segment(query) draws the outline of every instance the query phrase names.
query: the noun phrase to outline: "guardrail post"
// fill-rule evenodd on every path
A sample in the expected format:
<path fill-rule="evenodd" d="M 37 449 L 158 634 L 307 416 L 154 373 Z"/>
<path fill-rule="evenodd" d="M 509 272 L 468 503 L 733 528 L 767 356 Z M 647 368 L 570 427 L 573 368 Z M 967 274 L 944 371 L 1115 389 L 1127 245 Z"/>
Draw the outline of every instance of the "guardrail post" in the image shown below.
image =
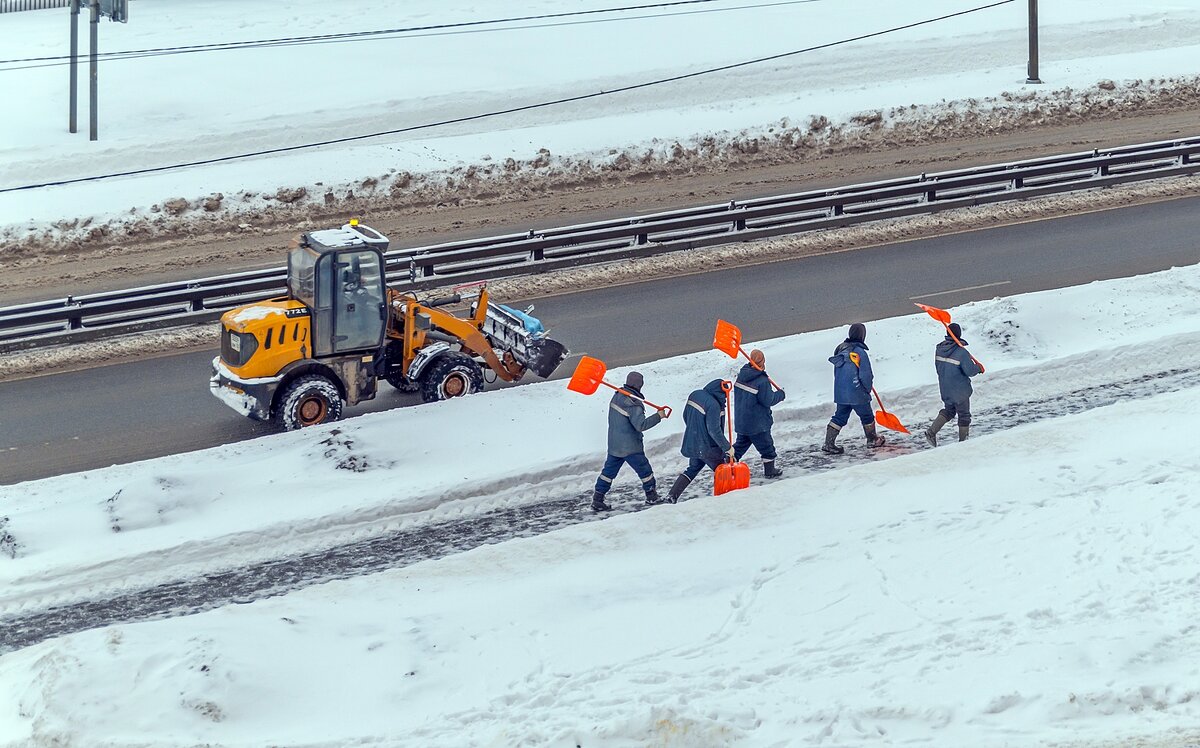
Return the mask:
<path fill-rule="evenodd" d="M 648 244 L 648 233 L 644 232 L 636 232 L 633 236 L 631 242 L 631 246 L 642 246 Z M 644 223 L 641 219 L 635 219 L 630 221 L 630 226 L 635 226 Z"/>
<path fill-rule="evenodd" d="M 417 279 L 417 269 L 414 257 L 410 257 L 409 262 L 409 283 L 415 283 Z"/>
<path fill-rule="evenodd" d="M 731 232 L 737 232 L 746 230 L 746 221 L 744 217 L 739 218 L 735 218 L 731 225 Z M 729 202 L 728 209 L 730 213 L 738 210 L 735 199 Z"/>
<path fill-rule="evenodd" d="M 534 262 L 541 261 L 545 259 L 545 253 L 544 248 L 539 248 L 530 250 L 529 255 L 529 260 Z"/>
<path fill-rule="evenodd" d="M 82 313 L 78 314 L 72 314 L 68 319 L 67 328 L 71 330 L 82 329 Z M 78 310 L 81 310 L 81 306 L 73 298 L 73 296 L 68 295 L 66 299 L 66 307 L 73 307 Z"/>

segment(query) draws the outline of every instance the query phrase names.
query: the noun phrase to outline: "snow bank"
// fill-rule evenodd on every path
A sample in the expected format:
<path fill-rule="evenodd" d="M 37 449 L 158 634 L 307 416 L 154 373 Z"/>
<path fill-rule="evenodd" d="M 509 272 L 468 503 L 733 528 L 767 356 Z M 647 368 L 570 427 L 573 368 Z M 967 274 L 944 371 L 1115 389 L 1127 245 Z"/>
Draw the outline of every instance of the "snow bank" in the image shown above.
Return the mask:
<path fill-rule="evenodd" d="M 1025 86 L 1026 10 L 1018 3 L 771 63 L 595 99 L 325 148 L 122 179 L 0 195 L 0 224 L 14 238 L 70 236 L 95 241 L 144 238 L 172 215 L 272 212 L 275 208 L 349 200 L 349 193 L 383 199 L 434 173 L 449 194 L 482 178 L 523 168 L 627 167 L 631 160 L 754 148 L 778 130 L 801 140 L 843 125 L 868 130 L 889 124 L 919 106 L 927 130 L 968 121 L 988 131 L 987 111 L 1025 101 L 1020 113 L 1031 122 L 1055 122 L 1081 107 L 1116 114 L 1140 104 L 1121 95 L 1200 73 L 1200 10 L 1167 0 L 1140 2 L 1136 14 L 1119 0 L 1064 0 L 1041 9 L 1041 73 L 1054 92 L 1041 98 Z M 21 116 L 0 119 L 0 188 L 145 168 L 403 128 L 626 86 L 822 44 L 972 8 L 958 0 L 934 0 L 918 5 L 871 0 L 734 4 L 611 14 L 546 23 L 509 24 L 478 33 L 426 33 L 364 42 L 282 47 L 104 62 L 100 75 L 102 113 L 98 143 L 63 128 L 67 78 L 63 67 L 0 70 L 0 98 L 22 102 Z M 112 51 L 202 42 L 411 26 L 593 8 L 586 0 L 521 0 L 484 13 L 475 3 L 366 0 L 338 7 L 334 20 L 319 0 L 294 0 L 285 9 L 265 0 L 239 2 L 235 8 L 212 0 L 182 4 L 140 0 L 128 25 L 103 24 L 102 48 Z M 0 30 L 4 60 L 63 53 L 66 10 L 9 14 Z"/>

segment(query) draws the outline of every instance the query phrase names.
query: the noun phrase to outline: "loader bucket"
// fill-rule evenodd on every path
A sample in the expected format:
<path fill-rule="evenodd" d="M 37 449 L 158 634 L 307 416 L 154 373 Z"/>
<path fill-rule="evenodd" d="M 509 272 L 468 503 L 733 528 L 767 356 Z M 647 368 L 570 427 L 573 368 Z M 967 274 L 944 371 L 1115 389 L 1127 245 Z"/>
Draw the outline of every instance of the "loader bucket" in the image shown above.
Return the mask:
<path fill-rule="evenodd" d="M 717 466 L 714 475 L 714 495 L 718 496 L 730 491 L 748 488 L 750 484 L 750 471 L 748 465 L 743 462 L 728 462 Z"/>
<path fill-rule="evenodd" d="M 918 303 L 914 304 L 931 316 L 931 317 L 945 325 L 949 325 L 951 322 L 951 316 L 948 311 L 934 307 Z"/>
<path fill-rule="evenodd" d="M 738 358 L 741 345 L 741 331 L 737 326 L 723 320 L 718 320 L 714 335 L 713 345 L 714 349 L 724 352 L 732 358 Z"/>
<path fill-rule="evenodd" d="M 558 342 L 548 338 L 543 338 L 533 342 L 528 346 L 529 360 L 528 368 L 541 378 L 549 378 L 569 353 L 565 346 Z M 602 368 L 598 379 L 603 377 L 603 363 Z M 593 393 L 598 385 L 592 385 Z"/>
<path fill-rule="evenodd" d="M 598 359 L 584 356 L 579 362 L 568 384 L 568 389 L 587 395 L 595 394 L 606 373 L 606 365 Z"/>

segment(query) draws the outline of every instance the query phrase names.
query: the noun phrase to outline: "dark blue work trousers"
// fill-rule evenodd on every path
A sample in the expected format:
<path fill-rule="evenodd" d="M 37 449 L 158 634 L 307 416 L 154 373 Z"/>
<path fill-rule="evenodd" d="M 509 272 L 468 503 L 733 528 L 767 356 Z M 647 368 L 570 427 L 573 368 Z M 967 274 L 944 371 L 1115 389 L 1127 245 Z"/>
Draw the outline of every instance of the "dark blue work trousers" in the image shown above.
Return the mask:
<path fill-rule="evenodd" d="M 607 494 L 614 480 L 625 463 L 630 464 L 641 480 L 643 488 L 647 494 L 656 489 L 656 480 L 650 463 L 644 453 L 636 453 L 631 455 L 620 457 L 609 454 L 598 478 L 594 490 L 601 495 Z"/>
<path fill-rule="evenodd" d="M 743 455 L 753 446 L 764 460 L 773 461 L 777 455 L 771 432 L 766 431 L 753 434 L 738 434 L 733 446 L 735 451 L 735 459 L 740 461 Z"/>
<path fill-rule="evenodd" d="M 724 454 L 717 447 L 706 450 L 703 458 L 690 458 L 689 465 L 683 472 L 690 480 L 694 480 L 699 473 L 706 467 L 714 471 L 717 466 L 724 462 Z"/>
<path fill-rule="evenodd" d="M 831 423 L 835 425 L 839 430 L 847 424 L 852 411 L 858 415 L 861 421 L 864 426 L 874 423 L 874 415 L 870 403 L 849 404 L 841 403 L 837 403 L 835 413 L 831 419 Z"/>
<path fill-rule="evenodd" d="M 957 424 L 960 426 L 966 426 L 970 425 L 972 418 L 970 410 L 970 400 L 969 397 L 956 402 L 954 401 L 944 401 L 943 411 L 946 415 L 947 422 L 957 417 Z"/>

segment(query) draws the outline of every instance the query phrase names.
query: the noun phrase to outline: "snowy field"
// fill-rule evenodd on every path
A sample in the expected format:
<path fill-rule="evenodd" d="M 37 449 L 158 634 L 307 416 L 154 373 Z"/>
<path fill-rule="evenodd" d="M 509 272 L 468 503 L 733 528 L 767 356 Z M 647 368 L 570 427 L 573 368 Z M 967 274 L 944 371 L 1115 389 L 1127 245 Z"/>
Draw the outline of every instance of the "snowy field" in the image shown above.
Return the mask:
<path fill-rule="evenodd" d="M 1159 746 L 1194 745 L 1200 695 L 1196 538 L 1200 533 L 1200 457 L 1186 431 L 1200 382 L 1200 265 L 1150 275 L 975 303 L 951 310 L 988 372 L 977 379 L 975 439 L 929 450 L 918 437 L 899 437 L 874 460 L 866 458 L 856 426 L 846 429 L 844 468 L 805 470 L 830 411 L 828 354 L 845 332 L 841 328 L 761 342 L 770 370 L 790 394 L 778 410 L 776 433 L 789 474 L 782 480 L 753 488 L 716 499 L 694 485 L 684 502 L 495 544 L 402 568 L 195 615 L 77 633 L 0 656 L 0 745 L 548 745 L 559 746 L 882 745 L 1013 746 L 1126 744 L 1136 736 Z M 0 558 L 0 618 L 85 599 L 449 518 L 471 519 L 499 506 L 579 496 L 579 513 L 603 450 L 606 399 L 576 395 L 552 381 L 194 453 L 0 489 L 9 542 Z M 938 409 L 931 356 L 941 328 L 916 314 L 868 323 L 877 387 L 892 409 L 915 431 Z M 722 353 L 708 352 L 643 365 L 649 398 L 680 407 L 691 388 L 736 369 Z M 680 468 L 678 415 L 648 434 L 649 454 L 662 481 Z M 396 434 L 438 433 L 452 449 L 413 448 Z"/>
<path fill-rule="evenodd" d="M 57 223 L 58 231 L 75 231 L 77 218 L 122 216 L 129 222 L 156 220 L 167 212 L 240 211 L 250 215 L 291 200 L 311 202 L 403 190 L 414 175 L 457 172 L 458 181 L 522 168 L 549 169 L 561 156 L 603 165 L 640 153 L 668 157 L 676 142 L 699 148 L 709 140 L 797 127 L 800 132 L 857 122 L 868 128 L 909 107 L 1010 102 L 1038 91 L 1046 100 L 1028 104 L 1035 117 L 1054 117 L 1056 96 L 1073 90 L 1114 97 L 1143 82 L 1200 74 L 1200 5 L 1176 0 L 1058 0 L 1041 8 L 1041 87 L 1025 86 L 1026 4 L 1013 2 L 944 21 L 718 74 L 578 102 L 306 151 L 177 171 L 46 189 L 0 193 L 0 228 L 19 238 Z M 100 70 L 100 141 L 87 142 L 87 87 L 82 88 L 81 134 L 66 133 L 67 69 L 57 64 L 0 62 L 0 100 L 21 102 L 17 114 L 0 118 L 0 189 L 212 158 L 423 125 L 623 87 L 839 41 L 986 5 L 983 0 L 929 0 L 920 4 L 863 0 L 719 0 L 666 7 L 408 33 L 344 42 L 105 61 Z M 247 0 L 137 0 L 128 25 L 102 23 L 101 51 L 435 25 L 617 7 L 588 0 L 522 0 L 500 4 L 442 0 L 328 2 Z M 59 55 L 67 51 L 66 10 L 5 14 L 0 21 L 0 60 Z M 1121 84 L 1111 93 L 1095 87 L 1105 79 Z"/>

